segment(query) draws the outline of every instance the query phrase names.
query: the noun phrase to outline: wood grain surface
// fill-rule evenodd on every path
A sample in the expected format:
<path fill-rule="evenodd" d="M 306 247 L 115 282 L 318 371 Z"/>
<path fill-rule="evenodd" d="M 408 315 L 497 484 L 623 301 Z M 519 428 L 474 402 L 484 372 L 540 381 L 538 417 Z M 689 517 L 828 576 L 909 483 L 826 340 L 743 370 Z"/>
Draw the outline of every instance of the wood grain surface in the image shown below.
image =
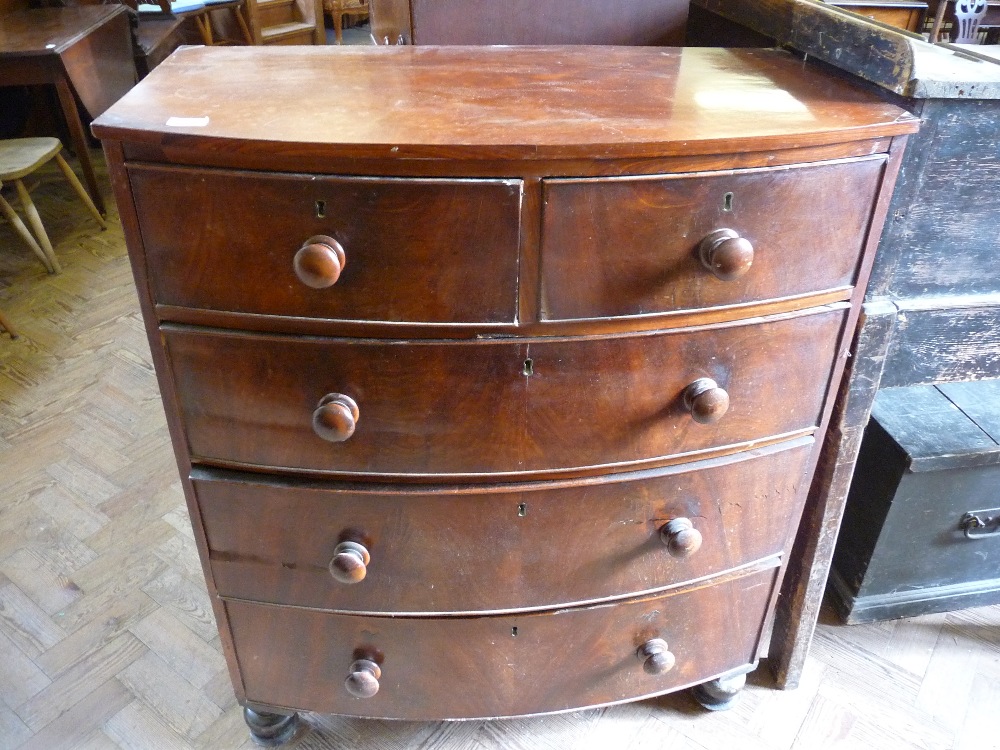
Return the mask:
<path fill-rule="evenodd" d="M 197 462 L 371 476 L 511 475 L 628 465 L 816 428 L 844 316 L 844 304 L 813 311 L 730 325 L 577 340 L 539 339 L 463 342 L 345 340 L 213 332 L 168 325 L 162 329 L 189 449 Z M 345 442 L 328 443 L 312 433 L 312 414 L 327 393 L 343 393 L 355 400 L 361 412 L 354 435 Z M 731 404 L 724 418 L 713 424 L 696 424 L 684 404 L 684 390 L 702 376 L 711 378 L 729 393 Z"/>
<path fill-rule="evenodd" d="M 199 469 L 194 482 L 209 544 L 214 579 L 223 596 L 345 611 L 416 613 L 448 613 L 553 607 L 661 589 L 780 554 L 783 542 L 798 517 L 812 440 L 807 438 L 792 443 L 653 472 L 571 482 L 479 487 L 399 488 L 289 484 L 250 475 L 228 475 Z M 372 555 L 363 581 L 346 585 L 335 581 L 327 568 L 338 542 L 359 539 Z M 686 558 L 670 554 L 660 531 L 675 518 L 689 518 L 702 537 L 701 548 Z"/>
<path fill-rule="evenodd" d="M 923 297 L 943 297 L 943 304 L 958 304 L 957 296 L 996 293 L 1000 288 L 1000 270 L 992 260 L 1000 243 L 1000 231 L 990 199 L 986 198 L 1000 179 L 1000 158 L 996 146 L 1000 133 L 1000 100 L 961 101 L 928 99 L 911 99 L 900 101 L 924 120 L 924 126 L 913 138 L 912 148 L 902 167 L 881 246 L 872 275 L 869 298 L 888 297 L 902 300 Z"/>
<path fill-rule="evenodd" d="M 684 592 L 608 605 L 541 613 L 471 618 L 362 617 L 228 600 L 226 604 L 248 697 L 252 703 L 290 704 L 321 712 L 417 720 L 445 716 L 456 718 L 512 716 L 618 702 L 694 684 L 753 662 L 763 616 L 774 585 L 777 568 L 764 566 L 755 572 Z M 367 699 L 354 698 L 343 686 L 353 660 L 367 657 L 380 664 L 382 674 L 378 693 Z M 649 675 L 636 655 L 637 648 L 652 638 L 663 638 L 677 658 L 676 667 L 662 675 Z"/>
<path fill-rule="evenodd" d="M 785 168 L 644 178 L 553 180 L 544 182 L 542 254 L 542 307 L 544 319 L 579 318 L 649 314 L 669 310 L 702 308 L 804 294 L 853 285 L 885 157 Z M 714 277 L 698 255 L 699 242 L 713 231 L 729 228 L 753 244 L 752 266 L 741 278 L 724 281 Z M 799 218 L 788 222 L 789 213 Z"/>
<path fill-rule="evenodd" d="M 519 180 L 387 180 L 160 168 L 132 167 L 130 181 L 139 214 L 153 300 L 159 304 L 273 315 L 353 320 L 431 322 L 515 322 L 517 311 L 517 278 L 521 193 Z M 293 257 L 306 240 L 315 235 L 328 235 L 342 244 L 347 260 L 337 283 L 326 289 L 313 289 L 298 281 L 293 271 Z"/>
<path fill-rule="evenodd" d="M 264 150 L 275 156 L 309 146 L 311 157 L 503 159 L 658 157 L 811 146 L 914 132 L 917 120 L 849 84 L 815 72 L 787 54 L 768 50 L 730 50 L 706 48 L 465 47 L 281 48 L 224 47 L 183 49 L 146 77 L 142 89 L 127 96 L 93 124 L 96 136 L 162 145 L 170 152 L 204 153 L 229 152 L 237 163 L 241 154 Z M 301 91 L 331 90 L 351 99 L 350 112 L 335 98 L 315 97 L 302 117 L 285 116 L 301 109 Z"/>

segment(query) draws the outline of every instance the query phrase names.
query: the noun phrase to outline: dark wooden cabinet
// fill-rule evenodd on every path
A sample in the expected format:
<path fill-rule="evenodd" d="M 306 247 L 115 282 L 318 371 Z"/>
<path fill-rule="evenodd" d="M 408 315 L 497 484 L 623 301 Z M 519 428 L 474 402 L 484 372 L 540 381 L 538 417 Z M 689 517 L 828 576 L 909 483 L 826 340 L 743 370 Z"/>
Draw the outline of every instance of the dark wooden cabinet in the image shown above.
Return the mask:
<path fill-rule="evenodd" d="M 289 733 L 291 709 L 414 719 L 512 716 L 631 700 L 746 673 L 758 660 L 829 414 L 905 137 L 917 124 L 901 111 L 777 51 L 606 48 L 600 57 L 583 48 L 400 48 L 363 50 L 187 49 L 165 63 L 94 126 L 106 145 L 161 388 L 207 578 L 237 691 L 254 733 Z M 297 93 L 321 82 L 357 96 L 315 103 L 305 123 Z M 718 95 L 738 88 L 755 91 L 753 99 Z"/>
<path fill-rule="evenodd" d="M 1000 481 L 1000 380 L 888 388 L 878 393 L 861 447 L 831 572 L 831 598 L 847 622 L 853 623 L 918 615 L 1000 602 L 1000 499 L 996 491 Z"/>
<path fill-rule="evenodd" d="M 878 389 L 908 388 L 1000 377 L 1000 266 L 994 261 L 1000 251 L 997 211 L 985 196 L 994 194 L 1000 167 L 1000 67 L 973 46 L 953 50 L 849 15 L 839 8 L 812 0 L 692 0 L 692 14 L 715 39 L 729 39 L 732 28 L 765 36 L 759 44 L 789 46 L 818 64 L 834 66 L 844 78 L 861 82 L 883 100 L 897 104 L 921 119 L 921 130 L 910 142 L 899 175 L 871 276 L 847 376 L 809 500 L 803 529 L 824 529 L 819 537 L 800 536 L 800 550 L 786 578 L 776 617 L 774 649 L 786 657 L 770 661 L 780 685 L 795 686 L 801 675 L 838 537 L 849 543 L 855 533 L 866 539 L 873 528 L 871 511 L 883 500 L 851 490 L 853 482 L 866 482 L 855 470 L 866 424 Z M 941 534 L 940 517 L 903 513 L 904 523 L 913 524 L 890 554 L 905 558 L 915 543 Z M 863 563 L 855 562 L 834 575 L 856 590 Z M 951 522 L 950 535 L 961 534 L 958 518 L 975 503 L 952 496 L 945 503 L 966 506 Z M 849 492 L 855 505 L 846 520 L 863 528 L 838 530 Z M 967 583 L 982 581 L 981 568 L 970 564 L 965 573 Z M 862 457 L 883 471 L 887 469 L 883 457 Z M 917 587 L 904 584 L 902 588 L 914 593 Z M 882 499 L 892 493 L 882 487 Z"/>

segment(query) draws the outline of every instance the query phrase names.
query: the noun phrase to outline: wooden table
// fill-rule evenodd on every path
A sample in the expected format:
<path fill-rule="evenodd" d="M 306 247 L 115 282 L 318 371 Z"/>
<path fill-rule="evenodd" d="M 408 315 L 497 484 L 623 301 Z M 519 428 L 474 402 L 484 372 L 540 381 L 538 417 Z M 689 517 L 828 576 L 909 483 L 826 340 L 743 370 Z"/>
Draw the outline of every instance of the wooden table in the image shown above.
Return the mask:
<path fill-rule="evenodd" d="M 0 16 L 0 80 L 5 85 L 54 85 L 71 138 L 82 168 L 88 191 L 100 211 L 105 213 L 105 206 L 98 187 L 83 126 L 77 106 L 77 98 L 91 117 L 97 117 L 134 85 L 136 75 L 125 7 L 119 4 L 15 11 Z"/>

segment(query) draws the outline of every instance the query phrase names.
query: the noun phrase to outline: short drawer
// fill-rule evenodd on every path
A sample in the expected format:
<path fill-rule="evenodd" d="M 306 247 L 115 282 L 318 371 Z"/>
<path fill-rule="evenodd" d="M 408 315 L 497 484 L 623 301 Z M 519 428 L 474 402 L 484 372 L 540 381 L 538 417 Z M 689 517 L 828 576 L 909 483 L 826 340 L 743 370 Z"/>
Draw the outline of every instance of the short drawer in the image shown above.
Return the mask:
<path fill-rule="evenodd" d="M 130 184 L 138 212 L 151 292 L 155 304 L 267 315 L 400 322 L 512 322 L 516 319 L 521 186 L 518 180 L 397 179 L 276 174 L 142 166 L 129 168 Z M 343 247 L 344 263 L 338 279 L 330 287 L 310 288 L 296 275 L 295 258 L 308 239 L 318 235 L 329 236 Z"/>
<path fill-rule="evenodd" d="M 772 568 L 686 592 L 595 607 L 532 614 L 469 618 L 420 618 L 338 615 L 313 610 L 262 605 L 230 600 L 225 603 L 247 699 L 252 702 L 344 715 L 422 720 L 509 716 L 550 712 L 623 701 L 659 694 L 697 683 L 754 662 L 764 616 L 778 569 Z M 376 694 L 361 699 L 348 692 L 345 680 L 361 657 L 379 663 Z M 674 660 L 673 668 L 658 674 L 648 673 L 636 652 L 652 639 L 663 639 Z M 370 678 L 363 682 L 369 693 L 376 685 Z"/>
<path fill-rule="evenodd" d="M 165 325 L 162 332 L 190 451 L 195 462 L 377 476 L 522 474 L 584 467 L 625 468 L 638 462 L 809 430 L 817 426 L 846 310 L 836 307 L 747 323 L 588 339 L 485 340 L 472 342 L 349 340 L 216 332 Z M 729 409 L 713 423 L 697 423 L 688 407 L 692 391 L 711 379 L 716 385 L 706 398 L 728 392 Z M 325 440 L 316 432 L 316 422 L 335 422 L 340 433 Z"/>
<path fill-rule="evenodd" d="M 799 166 L 671 176 L 553 180 L 545 181 L 542 251 L 542 314 L 546 320 L 633 316 L 773 300 L 850 287 L 854 282 L 885 160 L 880 156 Z M 720 230 L 732 230 L 729 244 L 719 244 L 705 260 L 716 263 L 725 279 L 716 276 L 702 260 L 701 240 Z"/>
<path fill-rule="evenodd" d="M 221 595 L 245 599 L 353 612 L 414 614 L 467 613 L 563 606 L 648 592 L 712 575 L 781 553 L 798 518 L 805 487 L 803 480 L 813 441 L 808 437 L 794 443 L 654 472 L 571 482 L 505 486 L 400 490 L 360 486 L 287 485 L 248 476 L 229 477 L 199 470 L 193 480 L 209 545 L 213 577 Z"/>

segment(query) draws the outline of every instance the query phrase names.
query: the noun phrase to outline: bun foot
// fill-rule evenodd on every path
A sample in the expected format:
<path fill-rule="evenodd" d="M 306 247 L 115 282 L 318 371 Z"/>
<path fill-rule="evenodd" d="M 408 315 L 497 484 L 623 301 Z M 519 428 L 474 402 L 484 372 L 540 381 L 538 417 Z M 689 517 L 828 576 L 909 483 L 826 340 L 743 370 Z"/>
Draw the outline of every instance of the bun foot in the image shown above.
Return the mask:
<path fill-rule="evenodd" d="M 728 710 L 738 701 L 740 694 L 746 683 L 746 673 L 719 678 L 696 686 L 691 689 L 692 695 L 698 703 L 708 710 L 715 711 Z"/>
<path fill-rule="evenodd" d="M 258 745 L 265 747 L 276 747 L 282 745 L 292 739 L 296 734 L 300 726 L 299 718 L 297 713 L 287 714 L 262 713 L 246 707 L 243 709 L 245 721 L 249 729 L 252 740 Z"/>

